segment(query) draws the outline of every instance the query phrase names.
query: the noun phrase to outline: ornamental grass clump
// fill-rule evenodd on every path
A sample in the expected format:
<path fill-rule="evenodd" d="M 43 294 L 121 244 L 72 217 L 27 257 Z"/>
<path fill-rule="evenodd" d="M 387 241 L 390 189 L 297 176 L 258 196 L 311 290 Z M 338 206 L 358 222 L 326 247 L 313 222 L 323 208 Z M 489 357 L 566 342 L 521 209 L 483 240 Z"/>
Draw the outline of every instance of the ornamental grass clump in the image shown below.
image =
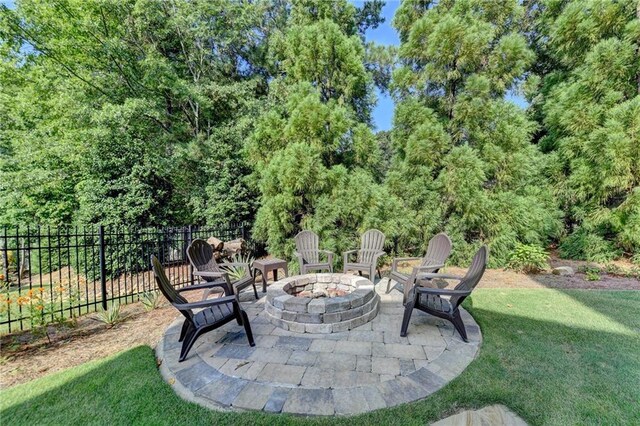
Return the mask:
<path fill-rule="evenodd" d="M 111 328 L 118 323 L 122 321 L 121 312 L 121 305 L 116 300 L 109 308 L 105 310 L 104 309 L 97 314 L 97 320 L 105 324 L 107 328 Z"/>
<path fill-rule="evenodd" d="M 148 291 L 141 294 L 140 301 L 147 312 L 151 311 L 160 307 L 162 300 L 158 291 Z"/>
<path fill-rule="evenodd" d="M 232 280 L 238 280 L 245 277 L 248 274 L 247 269 L 242 266 L 225 265 L 231 263 L 242 263 L 250 265 L 255 260 L 253 256 L 249 253 L 245 255 L 239 254 L 235 254 L 231 260 L 231 261 L 224 260 L 224 262 L 220 265 L 228 274 Z"/>

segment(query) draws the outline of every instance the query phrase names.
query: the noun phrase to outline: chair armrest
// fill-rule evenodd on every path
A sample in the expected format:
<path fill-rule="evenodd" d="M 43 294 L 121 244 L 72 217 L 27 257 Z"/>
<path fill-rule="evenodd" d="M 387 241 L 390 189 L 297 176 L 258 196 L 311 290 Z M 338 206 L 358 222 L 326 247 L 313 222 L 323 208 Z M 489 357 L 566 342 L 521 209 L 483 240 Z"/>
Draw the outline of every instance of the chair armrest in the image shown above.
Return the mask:
<path fill-rule="evenodd" d="M 348 263 L 349 255 L 353 254 L 358 252 L 358 250 L 349 250 L 344 252 L 343 253 L 343 264 L 347 264 Z"/>
<path fill-rule="evenodd" d="M 326 250 L 319 250 L 319 252 L 324 253 L 325 253 L 327 257 L 327 261 L 330 265 L 331 264 L 333 263 L 333 259 L 334 253 L 330 251 Z"/>
<path fill-rule="evenodd" d="M 459 295 L 463 296 L 468 295 L 472 292 L 471 291 L 465 290 L 442 289 L 434 288 L 420 287 L 416 286 L 414 288 L 416 292 L 435 295 L 448 295 L 452 296 Z"/>
<path fill-rule="evenodd" d="M 217 264 L 221 267 L 228 266 L 242 266 L 246 268 L 249 268 L 249 264 L 245 262 L 225 262 Z"/>
<path fill-rule="evenodd" d="M 425 274 L 430 273 L 437 273 L 436 271 L 441 268 L 442 268 L 446 265 L 442 264 L 434 264 L 430 265 L 426 265 L 413 267 L 414 270 L 418 272 L 422 270 L 431 271 L 421 274 L 420 273 L 421 277 Z M 442 275 L 444 274 L 439 274 Z"/>
<path fill-rule="evenodd" d="M 203 271 L 194 271 L 193 274 L 195 276 L 199 276 L 205 278 L 226 278 L 227 274 L 227 272 L 223 272 Z"/>
<path fill-rule="evenodd" d="M 230 303 L 237 303 L 236 296 L 225 296 L 225 297 L 213 299 L 207 299 L 200 301 L 181 304 L 182 303 L 174 303 L 173 306 L 180 310 L 184 310 L 201 308 L 205 308 L 217 305 Z"/>
<path fill-rule="evenodd" d="M 420 273 L 420 278 L 426 278 L 431 279 L 436 278 L 445 279 L 449 279 L 461 281 L 464 277 L 457 276 L 448 274 L 438 273 L 422 273 L 421 275 Z M 418 268 L 414 268 L 416 271 L 420 269 Z"/>
<path fill-rule="evenodd" d="M 195 290 L 211 288 L 219 286 L 227 287 L 227 283 L 224 281 L 213 281 L 211 282 L 206 282 L 204 283 L 191 285 L 177 289 L 175 290 L 178 292 L 194 291 Z"/>
<path fill-rule="evenodd" d="M 380 257 L 386 254 L 386 252 L 385 251 L 382 251 L 375 253 L 373 257 L 373 263 L 376 268 L 377 266 L 377 262 L 379 258 Z"/>
<path fill-rule="evenodd" d="M 398 263 L 403 262 L 420 260 L 423 258 L 417 257 L 404 257 L 402 258 L 394 258 L 392 262 L 392 271 L 397 271 L 397 267 Z"/>
<path fill-rule="evenodd" d="M 298 261 L 301 268 L 304 263 L 304 260 L 300 252 L 294 251 L 293 255 L 296 257 Z"/>

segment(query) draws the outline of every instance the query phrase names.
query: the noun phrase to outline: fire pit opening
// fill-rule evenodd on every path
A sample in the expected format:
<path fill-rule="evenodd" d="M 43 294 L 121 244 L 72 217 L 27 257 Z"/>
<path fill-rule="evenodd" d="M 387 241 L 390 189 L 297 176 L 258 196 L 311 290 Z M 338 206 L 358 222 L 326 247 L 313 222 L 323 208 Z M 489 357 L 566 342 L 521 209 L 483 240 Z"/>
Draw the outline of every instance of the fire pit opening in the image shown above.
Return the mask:
<path fill-rule="evenodd" d="M 317 282 L 311 290 L 304 290 L 297 292 L 289 293 L 296 297 L 303 298 L 310 298 L 312 299 L 326 297 L 341 297 L 350 293 L 347 290 L 338 288 L 337 285 L 327 287 L 319 285 Z"/>
<path fill-rule="evenodd" d="M 379 297 L 375 292 L 373 283 L 367 279 L 359 276 L 344 274 L 308 274 L 285 278 L 273 284 L 268 288 L 265 309 L 272 324 L 287 330 L 302 333 L 331 333 L 349 330 L 364 324 L 374 318 L 377 314 Z"/>

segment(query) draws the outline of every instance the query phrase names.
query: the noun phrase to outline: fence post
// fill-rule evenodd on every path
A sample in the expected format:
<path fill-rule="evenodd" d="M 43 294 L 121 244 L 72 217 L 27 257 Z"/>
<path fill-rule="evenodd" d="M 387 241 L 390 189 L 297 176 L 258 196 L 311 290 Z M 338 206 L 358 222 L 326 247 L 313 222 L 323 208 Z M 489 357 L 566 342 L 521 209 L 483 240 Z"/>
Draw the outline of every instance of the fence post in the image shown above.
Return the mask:
<path fill-rule="evenodd" d="M 100 274 L 100 281 L 102 296 L 102 306 L 105 311 L 107 308 L 107 299 L 106 276 L 106 269 L 105 250 L 104 233 L 104 229 L 103 225 L 99 225 L 98 229 L 99 237 L 99 252 Z"/>
<path fill-rule="evenodd" d="M 4 278 L 3 277 L 4 281 L 9 282 L 9 273 L 8 250 L 7 227 L 6 224 L 3 228 L 3 232 L 4 236 L 3 237 L 2 244 L 0 244 L 0 250 L 2 253 L 2 270 Z"/>
<path fill-rule="evenodd" d="M 185 261 L 188 261 L 188 257 L 186 254 L 188 247 L 192 240 L 192 225 L 189 225 L 187 231 L 187 238 L 184 253 L 185 251 Z M 190 261 L 189 262 L 189 266 L 190 284 L 193 285 L 194 283 L 193 267 Z"/>
<path fill-rule="evenodd" d="M 244 221 L 241 225 L 241 235 L 243 240 L 247 241 L 247 232 L 245 226 L 245 225 Z"/>

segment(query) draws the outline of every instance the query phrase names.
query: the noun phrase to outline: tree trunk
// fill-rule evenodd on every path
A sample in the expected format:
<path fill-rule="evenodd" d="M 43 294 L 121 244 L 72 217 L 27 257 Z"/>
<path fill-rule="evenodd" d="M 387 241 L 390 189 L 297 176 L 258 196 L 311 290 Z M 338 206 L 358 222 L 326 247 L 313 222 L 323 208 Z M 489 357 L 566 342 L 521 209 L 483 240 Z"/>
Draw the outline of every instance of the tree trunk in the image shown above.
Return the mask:
<path fill-rule="evenodd" d="M 29 266 L 29 250 L 28 252 L 26 248 L 26 244 L 23 239 L 22 247 L 23 248 L 19 249 L 22 253 L 20 257 L 20 264 L 18 268 L 18 273 L 20 278 L 24 278 L 24 273 L 29 269 L 28 264 Z"/>

